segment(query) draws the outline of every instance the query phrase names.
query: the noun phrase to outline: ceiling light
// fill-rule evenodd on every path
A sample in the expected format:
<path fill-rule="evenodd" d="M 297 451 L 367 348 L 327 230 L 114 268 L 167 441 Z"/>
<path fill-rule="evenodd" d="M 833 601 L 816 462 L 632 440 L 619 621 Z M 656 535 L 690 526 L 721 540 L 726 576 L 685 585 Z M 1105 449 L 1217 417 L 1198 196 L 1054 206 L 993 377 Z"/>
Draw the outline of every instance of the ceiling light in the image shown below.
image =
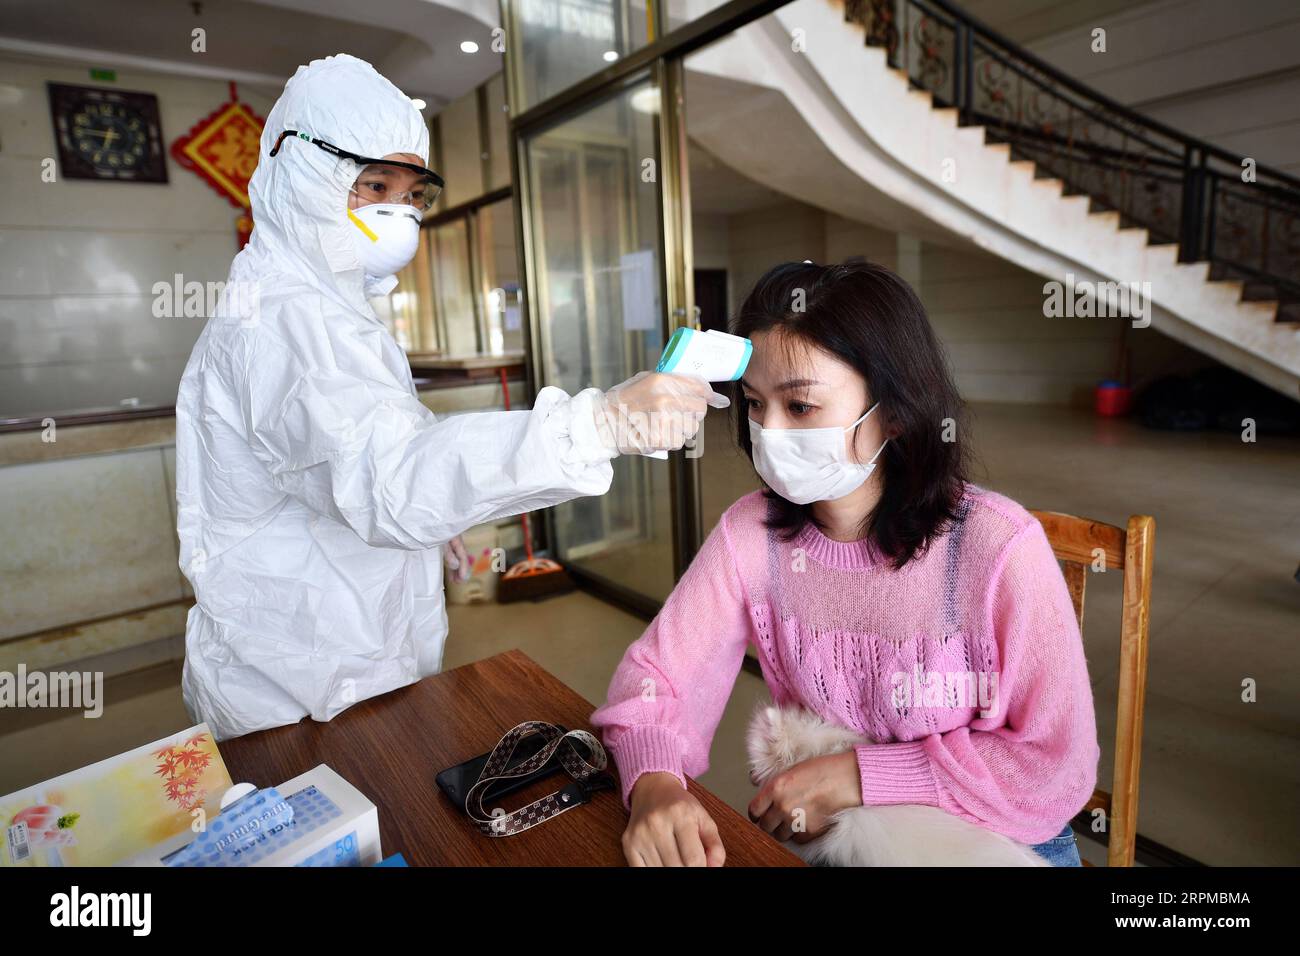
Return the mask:
<path fill-rule="evenodd" d="M 631 97 L 631 107 L 638 112 L 652 114 L 658 113 L 660 102 L 659 91 L 657 87 L 651 86 L 636 91 Z"/>
<path fill-rule="evenodd" d="M 461 41 L 460 47 L 461 51 L 468 54 L 476 53 L 479 48 L 477 43 L 471 40 Z"/>

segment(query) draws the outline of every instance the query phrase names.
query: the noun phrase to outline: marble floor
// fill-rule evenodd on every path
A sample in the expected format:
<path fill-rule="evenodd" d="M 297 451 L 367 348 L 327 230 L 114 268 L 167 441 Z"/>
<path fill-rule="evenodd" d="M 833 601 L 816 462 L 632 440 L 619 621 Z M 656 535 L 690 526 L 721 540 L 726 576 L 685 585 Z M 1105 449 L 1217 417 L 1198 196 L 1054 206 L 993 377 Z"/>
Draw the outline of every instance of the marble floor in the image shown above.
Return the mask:
<path fill-rule="evenodd" d="M 1157 524 L 1139 823 L 1139 833 L 1208 865 L 1300 864 L 1300 653 L 1300 585 L 1294 578 L 1300 557 L 1300 440 L 1263 439 L 1250 445 L 1232 434 L 1150 432 L 1129 421 L 1100 421 L 1087 412 L 1056 407 L 977 405 L 973 428 L 978 482 L 1036 508 L 1074 513 L 1121 525 L 1131 513 L 1154 514 Z M 521 648 L 595 704 L 602 701 L 613 667 L 645 623 L 587 594 L 578 593 L 526 605 L 452 607 L 448 668 L 514 647 Z M 0 733 L 0 794 L 161 736 L 188 722 L 179 695 L 179 665 L 164 665 L 109 681 L 109 699 L 119 702 L 98 721 L 28 717 Z M 1090 576 L 1084 635 L 1103 751 L 1101 783 L 1107 784 L 1113 745 L 1120 595 L 1118 574 Z M 710 769 L 700 781 L 742 812 L 753 793 L 744 764 L 743 733 L 748 714 L 767 694 L 760 678 L 742 670 L 713 744 Z M 723 420 L 710 421 L 704 476 L 708 520 L 753 484 L 746 463 L 731 450 Z M 1083 855 L 1101 861 L 1100 847 L 1081 839 Z M 1243 684 L 1254 686 L 1253 700 L 1243 700 Z"/>

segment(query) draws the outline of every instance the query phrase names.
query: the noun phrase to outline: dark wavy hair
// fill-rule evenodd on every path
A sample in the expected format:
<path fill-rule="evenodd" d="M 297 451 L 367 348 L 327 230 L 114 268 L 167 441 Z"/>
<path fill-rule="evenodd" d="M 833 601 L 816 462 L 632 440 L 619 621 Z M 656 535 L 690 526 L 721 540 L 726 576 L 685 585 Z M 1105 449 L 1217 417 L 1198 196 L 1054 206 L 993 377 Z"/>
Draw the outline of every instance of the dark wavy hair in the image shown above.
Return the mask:
<path fill-rule="evenodd" d="M 864 521 L 861 534 L 899 569 L 921 552 L 954 521 L 967 478 L 968 454 L 964 441 L 966 409 L 952 380 L 945 355 L 915 290 L 889 269 L 857 258 L 835 265 L 790 262 L 774 267 L 758 280 L 730 325 L 732 334 L 749 337 L 762 332 L 774 332 L 835 356 L 863 376 L 871 399 L 881 404 L 882 426 L 896 431 L 876 462 L 884 479 L 881 499 Z M 817 523 L 810 506 L 791 503 L 769 488 L 763 493 L 770 500 L 768 525 L 789 540 L 809 521 Z M 739 444 L 753 462 L 746 403 L 740 382 L 735 384 L 732 407 Z"/>

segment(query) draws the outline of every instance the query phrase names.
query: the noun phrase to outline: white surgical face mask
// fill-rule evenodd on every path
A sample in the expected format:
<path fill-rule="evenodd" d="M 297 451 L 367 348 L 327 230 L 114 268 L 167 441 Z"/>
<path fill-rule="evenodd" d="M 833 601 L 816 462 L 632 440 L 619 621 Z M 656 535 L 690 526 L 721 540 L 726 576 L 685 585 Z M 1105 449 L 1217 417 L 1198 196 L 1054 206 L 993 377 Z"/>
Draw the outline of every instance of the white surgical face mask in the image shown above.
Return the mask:
<path fill-rule="evenodd" d="M 754 464 L 759 474 L 772 490 L 793 503 L 804 504 L 844 497 L 862 485 L 874 471 L 876 459 L 887 442 L 887 438 L 867 464 L 850 461 L 844 434 L 854 428 L 878 407 L 878 403 L 846 428 L 835 426 L 823 428 L 764 428 L 751 418 L 749 422 Z"/>
<path fill-rule="evenodd" d="M 412 260 L 418 247 L 421 216 L 418 210 L 407 204 L 375 203 L 347 210 L 350 234 L 366 275 L 375 279 L 394 275 Z"/>

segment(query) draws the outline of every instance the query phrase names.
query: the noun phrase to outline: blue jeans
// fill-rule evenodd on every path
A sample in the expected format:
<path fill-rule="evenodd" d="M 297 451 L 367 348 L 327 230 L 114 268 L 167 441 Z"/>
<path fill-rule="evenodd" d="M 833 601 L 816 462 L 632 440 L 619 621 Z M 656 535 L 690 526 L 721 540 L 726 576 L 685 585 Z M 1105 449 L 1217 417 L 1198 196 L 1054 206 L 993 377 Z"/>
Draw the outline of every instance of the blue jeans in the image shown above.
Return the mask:
<path fill-rule="evenodd" d="M 1082 867 L 1075 836 L 1068 822 L 1061 833 L 1046 842 L 1031 846 L 1033 850 L 1048 861 L 1052 866 L 1061 867 Z"/>

